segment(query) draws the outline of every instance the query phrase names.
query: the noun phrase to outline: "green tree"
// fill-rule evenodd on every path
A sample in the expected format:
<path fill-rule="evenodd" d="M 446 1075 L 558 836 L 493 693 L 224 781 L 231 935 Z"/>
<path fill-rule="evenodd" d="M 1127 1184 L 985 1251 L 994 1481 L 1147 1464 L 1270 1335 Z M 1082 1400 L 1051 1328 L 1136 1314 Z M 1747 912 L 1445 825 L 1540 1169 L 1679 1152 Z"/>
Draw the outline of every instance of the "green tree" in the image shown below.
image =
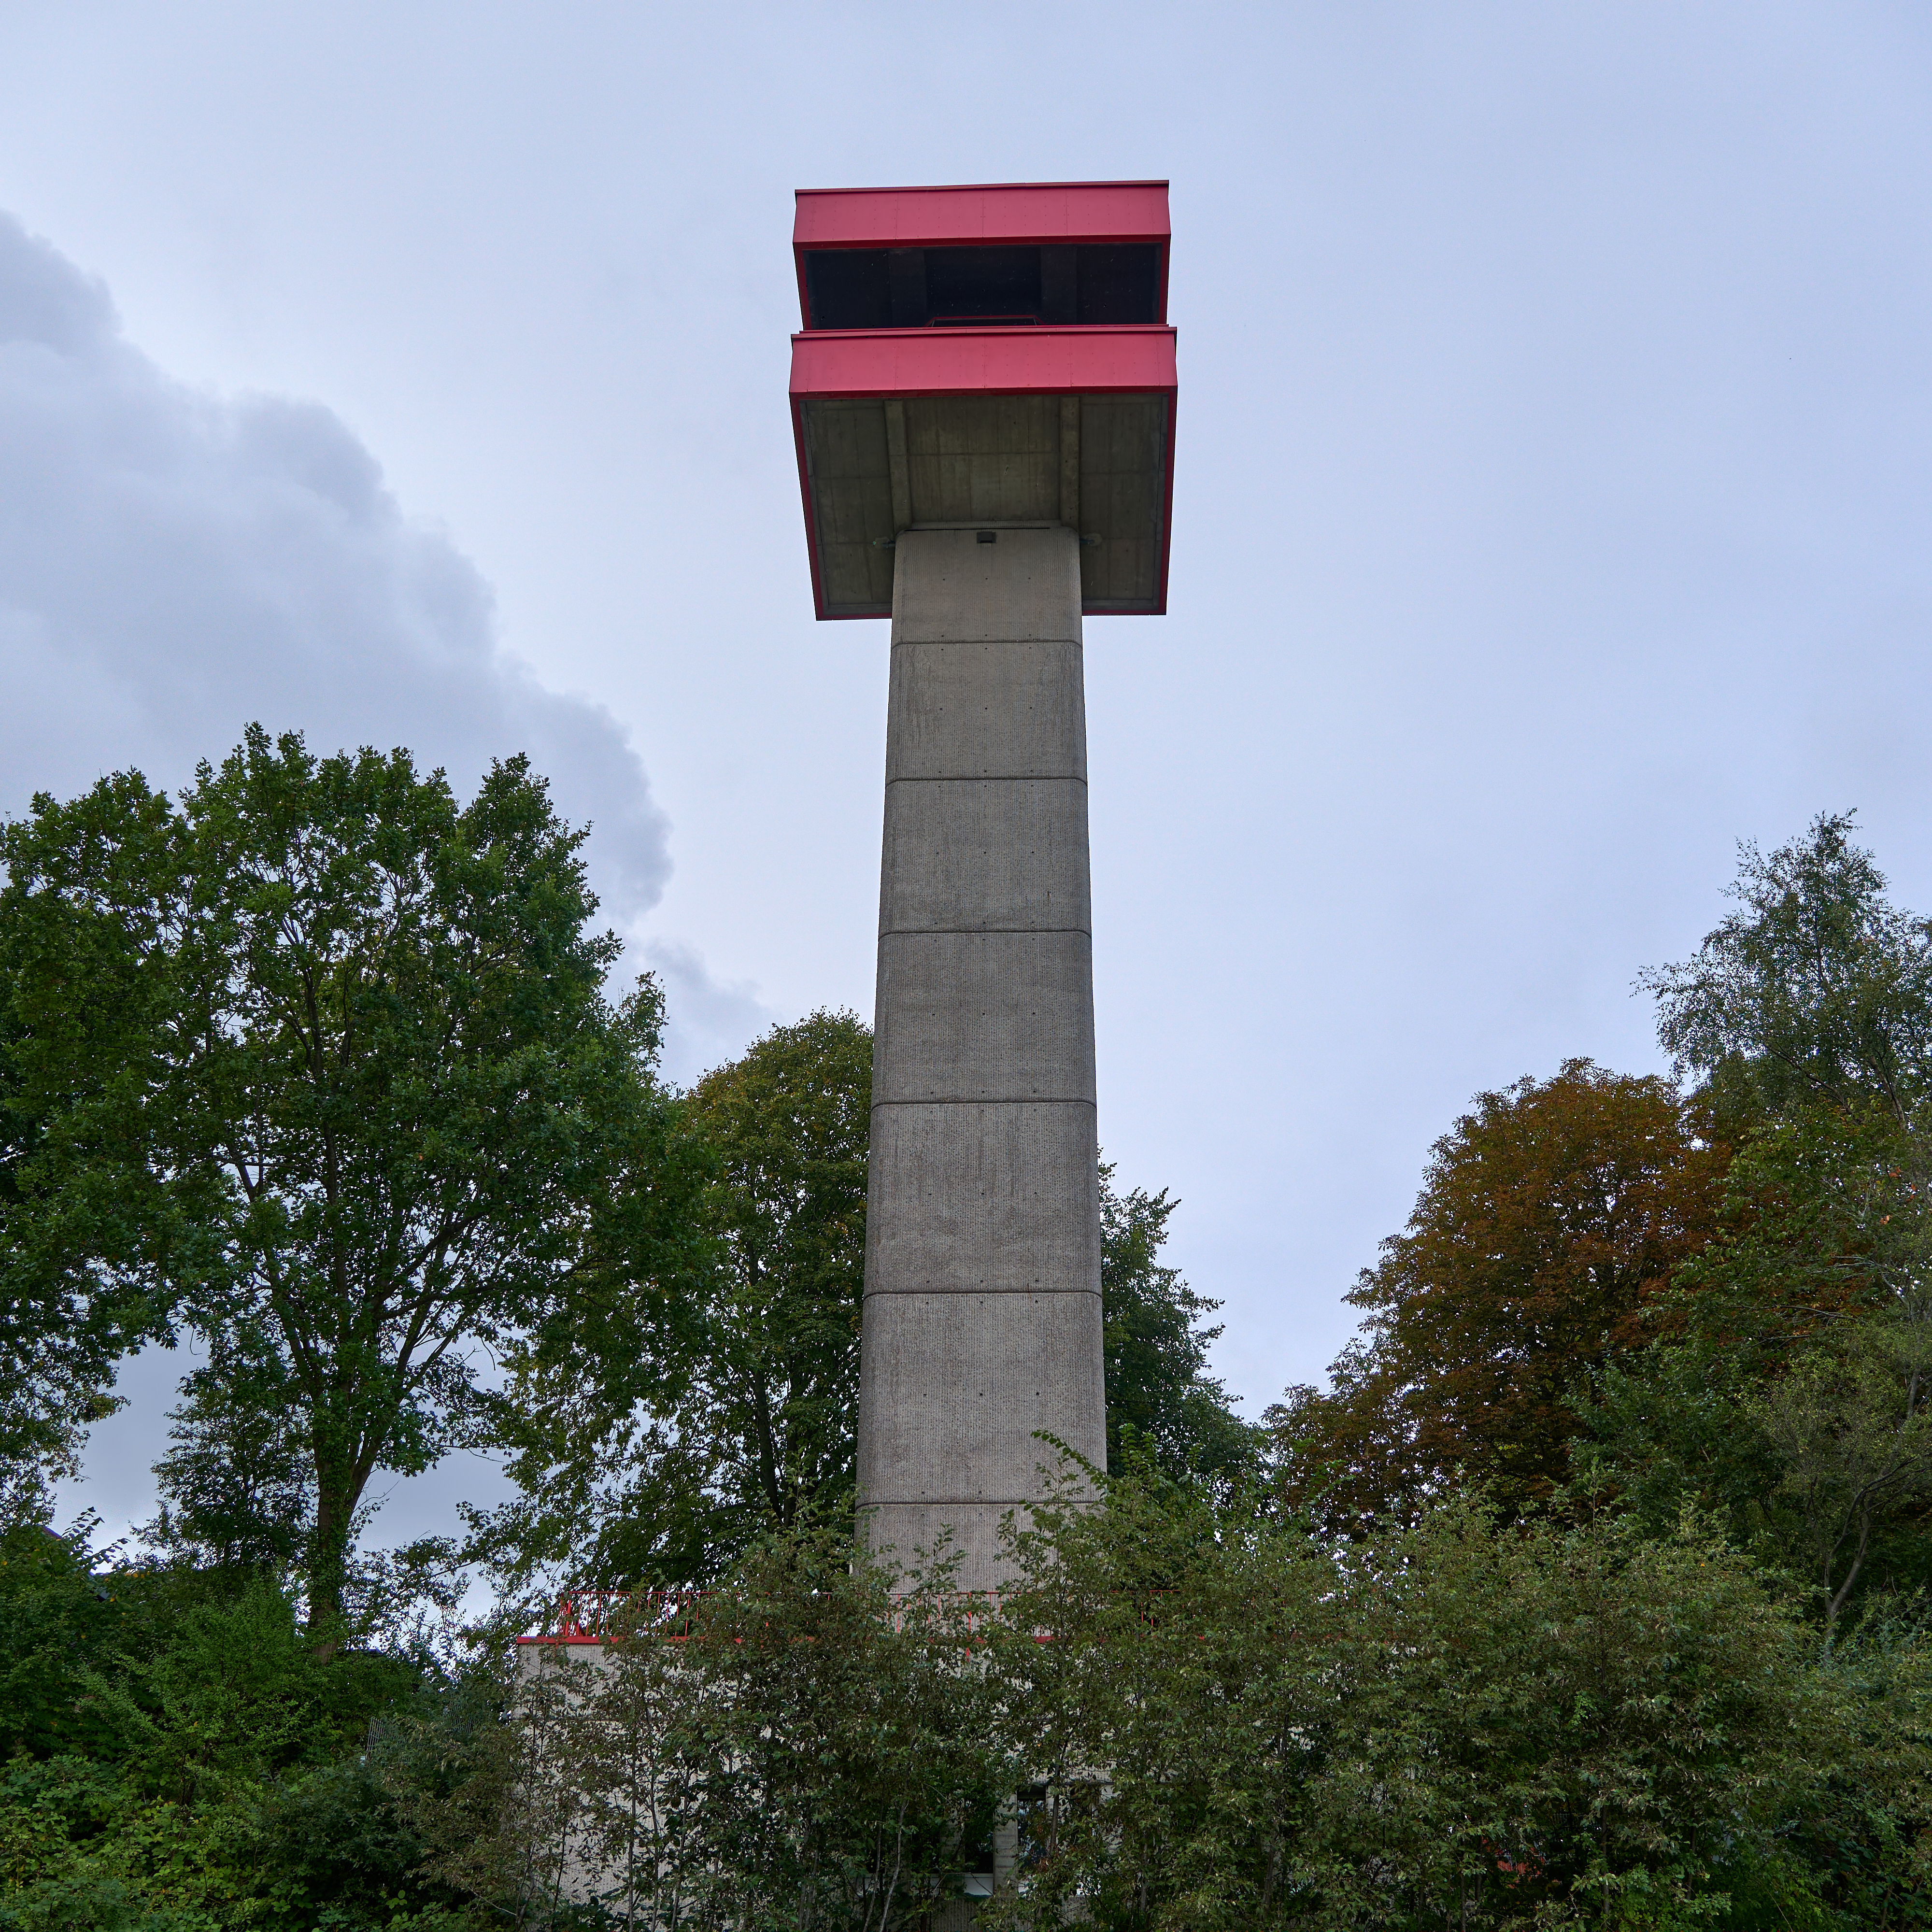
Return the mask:
<path fill-rule="evenodd" d="M 1100 1175 L 1108 1457 L 1110 1470 L 1123 1468 L 1125 1441 L 1131 1436 L 1152 1446 L 1162 1466 L 1174 1474 L 1192 1469 L 1227 1479 L 1258 1467 L 1260 1435 L 1234 1413 L 1220 1381 L 1208 1374 L 1208 1349 L 1222 1330 L 1204 1324 L 1220 1304 L 1193 1291 L 1176 1269 L 1160 1262 L 1168 1221 L 1178 1205 L 1166 1192 L 1115 1192 L 1113 1164 L 1102 1162 Z"/>
<path fill-rule="evenodd" d="M 1850 1745 L 1843 1700 L 1817 1664 L 1803 1624 L 1742 1555 L 1694 1524 L 1658 1540 L 1607 1517 L 1509 1523 L 1459 1496 L 1433 1498 L 1411 1526 L 1381 1526 L 1339 1550 L 1300 1521 L 1218 1502 L 1208 1485 L 1168 1480 L 1147 1460 L 1108 1483 L 1102 1508 L 1070 1508 L 1016 1540 L 1024 1579 L 993 1640 L 1014 1755 L 1042 1781 L 1028 1796 L 1019 1882 L 991 1910 L 994 1926 L 1042 1924 L 1076 1911 L 1099 1928 L 1663 1926 L 1720 1920 L 1728 1898 L 1778 1876 L 1792 1819 L 1814 1816 L 1834 1753 Z M 1819 1888 L 1802 1870 L 1784 1888 L 1802 1904 Z"/>
<path fill-rule="evenodd" d="M 8 880 L 0 910 L 32 1050 L 17 1058 L 41 1118 L 64 1091 L 82 1096 L 72 1190 L 109 1202 L 102 1219 L 132 1234 L 92 1244 L 92 1267 L 147 1306 L 175 1306 L 215 1345 L 211 1363 L 251 1363 L 298 1421 L 313 1506 L 302 1550 L 312 1634 L 326 1641 L 340 1628 L 358 1511 L 374 1474 L 425 1468 L 456 1444 L 486 1436 L 495 1410 L 478 1372 L 486 1352 L 514 1364 L 558 1319 L 592 1253 L 623 1244 L 614 1226 L 648 1196 L 672 1132 L 668 1100 L 652 1083 L 660 1004 L 648 982 L 617 1007 L 602 992 L 616 942 L 592 933 L 580 846 L 520 758 L 494 766 L 470 805 L 459 807 L 440 774 L 419 776 L 406 752 L 314 758 L 294 735 L 273 742 L 256 727 L 219 769 L 205 765 L 177 806 L 126 774 L 67 804 L 44 796 L 4 835 Z M 70 1018 L 71 983 L 102 956 L 144 988 L 139 1035 L 124 1040 Z"/>
<path fill-rule="evenodd" d="M 520 1450 L 513 1467 L 526 1496 L 482 1523 L 479 1540 L 514 1576 L 529 1576 L 539 1559 L 578 1582 L 658 1585 L 715 1580 L 768 1532 L 837 1515 L 851 1498 L 863 1267 L 871 1042 L 869 1030 L 849 1013 L 822 1012 L 772 1030 L 737 1060 L 711 1072 L 676 1103 L 677 1130 L 701 1209 L 682 1296 L 667 1302 L 648 1334 L 638 1326 L 630 1258 L 620 1245 L 608 1254 L 606 1274 L 623 1306 L 554 1331 L 519 1361 L 514 1396 Z"/>
<path fill-rule="evenodd" d="M 270 1340 L 241 1324 L 213 1338 L 210 1359 L 183 1378 L 184 1402 L 172 1412 L 171 1447 L 154 1466 L 163 1507 L 141 1534 L 148 1546 L 198 1567 L 256 1570 L 283 1576 L 298 1563 L 314 1514 L 313 1467 L 304 1444 L 302 1408 L 286 1358 Z"/>
<path fill-rule="evenodd" d="M 1104 1479 L 1102 1506 L 1046 1507 L 1013 1540 L 1022 1576 L 992 1634 L 992 1671 L 1008 1688 L 1004 1709 L 1014 1756 L 1027 1767 L 1016 1883 L 986 1910 L 998 1931 L 1079 1916 L 1101 1928 L 1263 1926 L 1310 1921 L 1328 1858 L 1313 1838 L 1314 1788 L 1346 1728 L 1365 1654 L 1370 1651 L 1333 1563 L 1315 1539 L 1222 1504 L 1211 1483 L 1166 1476 L 1145 1444 L 1130 1444 L 1123 1473 Z M 1372 1838 L 1356 1849 L 1365 1861 L 1380 1850 Z"/>
<path fill-rule="evenodd" d="M 974 1615 L 946 1586 L 946 1574 L 908 1580 L 881 1568 L 854 1546 L 848 1529 L 769 1538 L 748 1551 L 725 1588 L 700 1602 L 683 1646 L 700 1718 L 683 1724 L 676 1747 L 688 1826 L 678 1858 L 681 1882 L 697 1922 L 716 1925 L 821 1926 L 876 1932 L 916 1924 L 958 1892 L 960 1874 L 985 1869 L 996 1802 L 1018 1781 L 999 1722 L 1000 1687 L 976 1662 Z M 927 1586 L 895 1597 L 894 1586 L 910 1580 Z"/>
<path fill-rule="evenodd" d="M 701 1430 L 715 1445 L 716 1482 L 745 1520 L 783 1530 L 805 1516 L 848 1504 L 853 1489 L 860 1328 L 862 1305 L 872 1052 L 871 1030 L 851 1012 L 819 1012 L 794 1024 L 775 1027 L 736 1060 L 704 1076 L 691 1092 L 687 1117 L 693 1131 L 718 1154 L 722 1173 L 716 1201 L 724 1237 L 729 1274 L 710 1330 Z"/>
<path fill-rule="evenodd" d="M 86 878 L 60 893 L 32 895 L 29 827 L 14 825 L 0 835 L 0 861 L 14 876 L 0 900 L 0 1520 L 44 1518 L 47 1477 L 70 1469 L 87 1427 L 119 1406 L 109 1390 L 116 1360 L 150 1337 L 169 1334 L 168 1279 L 207 1264 L 196 1239 L 210 1208 L 203 1175 L 160 1170 L 144 1159 L 149 1084 L 176 1002 L 170 963 L 139 920 L 122 916 L 156 871 L 166 869 L 173 832 L 168 806 L 131 773 L 102 782 L 91 818 L 116 828 L 88 854 Z"/>
<path fill-rule="evenodd" d="M 1727 1893 L 1758 1886 L 1779 1866 L 1787 1822 L 1817 1805 L 1827 1767 L 1848 1743 L 1841 1707 L 1817 1670 L 1802 1622 L 1749 1561 L 1693 1520 L 1657 1539 L 1609 1516 L 1506 1526 L 1462 1499 L 1449 1498 L 1377 1557 L 1375 1592 L 1390 1662 L 1362 1704 L 1362 1756 L 1336 1769 L 1329 1799 L 1336 1825 L 1372 1818 L 1391 1792 L 1394 1864 L 1442 1920 L 1467 1913 L 1508 1925 L 1574 1922 L 1654 1927 L 1724 1919 Z"/>
<path fill-rule="evenodd" d="M 645 1353 L 678 1368 L 643 1390 L 629 1371 L 628 1350 L 570 1348 L 529 1358 L 517 1396 L 530 1446 L 517 1466 L 528 1499 L 496 1513 L 483 1540 L 523 1574 L 537 1551 L 581 1582 L 668 1584 L 717 1579 L 764 1534 L 838 1518 L 851 1507 L 864 1270 L 872 1049 L 871 1030 L 850 1012 L 821 1012 L 769 1031 L 737 1059 L 707 1073 L 682 1101 L 680 1129 L 710 1161 L 706 1222 L 715 1240 L 715 1264 L 682 1306 L 683 1324 Z M 1109 1456 L 1137 1433 L 1174 1470 L 1195 1466 L 1226 1478 L 1256 1464 L 1256 1439 L 1205 1369 L 1214 1307 L 1159 1258 L 1174 1204 L 1164 1193 L 1117 1192 L 1108 1167 L 1100 1178 Z"/>
<path fill-rule="evenodd" d="M 1642 982 L 1658 998 L 1661 1040 L 1747 1136 L 1729 1174 L 1721 1236 L 1682 1270 L 1672 1330 L 1641 1360 L 1620 1364 L 1604 1377 L 1587 1460 L 1592 1481 L 1629 1498 L 1654 1522 L 1691 1498 L 1813 1583 L 1828 1629 L 1865 1589 L 1918 1587 L 1932 1574 L 1932 942 L 1926 920 L 1892 905 L 1874 856 L 1853 843 L 1850 815 L 1826 816 L 1768 856 L 1746 844 L 1730 895 L 1738 904 L 1688 962 L 1648 973 Z"/>
<path fill-rule="evenodd" d="M 1766 855 L 1753 843 L 1740 845 L 1738 874 L 1727 892 L 1739 907 L 1708 934 L 1690 961 L 1648 970 L 1638 982 L 1658 999 L 1660 1039 L 1684 1069 L 1749 1088 L 1765 1112 L 1786 1116 L 1818 1101 L 1843 1109 L 1880 1108 L 1908 1133 L 1921 1132 L 1932 1095 L 1932 922 L 1892 906 L 1873 854 L 1852 842 L 1852 814 L 1820 814 L 1803 838 Z"/>
<path fill-rule="evenodd" d="M 1924 1396 L 1932 1330 L 1914 1271 L 1884 1224 L 1895 1130 L 1880 1113 L 1846 1114 L 1806 1103 L 1796 1117 L 1764 1124 L 1740 1148 L 1727 1177 L 1726 1209 L 1719 1237 L 1685 1266 L 1660 1310 L 1660 1337 L 1645 1352 L 1604 1365 L 1577 1414 L 1588 1439 L 1579 1443 L 1575 1466 L 1586 1489 L 1618 1498 L 1660 1529 L 1688 1504 L 1726 1522 L 1732 1537 L 1812 1586 L 1828 1631 L 1862 1592 L 1919 1588 L 1932 1571 L 1932 1416 Z M 1906 1240 L 1915 1211 L 1904 1202 Z"/>
<path fill-rule="evenodd" d="M 921 1580 L 884 1569 L 855 1543 L 844 1530 L 805 1526 L 760 1538 L 713 1590 L 639 1593 L 610 1618 L 601 1652 L 549 1643 L 532 1646 L 517 1698 L 521 1730 L 517 1749 L 490 1748 L 455 1810 L 472 1821 L 470 1849 L 438 1868 L 458 1874 L 517 1874 L 524 1894 L 595 1900 L 621 1922 L 707 1927 L 820 1927 L 878 1932 L 914 1925 L 962 1894 L 961 1874 L 989 1870 L 995 1810 L 1018 1776 L 1005 1750 L 998 1684 L 983 1668 L 984 1611 L 946 1588 L 946 1566 Z"/>
<path fill-rule="evenodd" d="M 0 1538 L 0 1928 L 124 1927 L 151 1932 L 240 1932 L 243 1927 L 323 1924 L 368 1932 L 456 1906 L 455 1894 L 419 1870 L 427 1846 L 390 1795 L 392 1770 L 412 1790 L 434 1787 L 449 1748 L 448 1724 L 418 1724 L 415 1712 L 454 1712 L 454 1689 L 422 1657 L 338 1652 L 325 1660 L 304 1631 L 295 1601 L 267 1579 L 182 1568 L 134 1569 L 74 1535 L 21 1526 Z M 446 1734 L 402 1765 L 387 1742 L 406 1727 Z"/>

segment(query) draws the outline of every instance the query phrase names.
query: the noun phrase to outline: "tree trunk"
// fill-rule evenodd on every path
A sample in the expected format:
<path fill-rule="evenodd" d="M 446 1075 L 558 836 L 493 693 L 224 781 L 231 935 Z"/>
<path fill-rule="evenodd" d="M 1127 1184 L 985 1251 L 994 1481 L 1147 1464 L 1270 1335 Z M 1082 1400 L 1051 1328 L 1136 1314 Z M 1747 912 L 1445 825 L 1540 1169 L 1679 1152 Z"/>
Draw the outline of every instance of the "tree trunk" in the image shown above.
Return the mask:
<path fill-rule="evenodd" d="M 344 1637 L 344 1606 L 350 1532 L 366 1478 L 354 1472 L 318 1469 L 316 1525 L 310 1542 L 307 1589 L 308 1606 L 306 1633 L 318 1657 L 332 1658 Z"/>

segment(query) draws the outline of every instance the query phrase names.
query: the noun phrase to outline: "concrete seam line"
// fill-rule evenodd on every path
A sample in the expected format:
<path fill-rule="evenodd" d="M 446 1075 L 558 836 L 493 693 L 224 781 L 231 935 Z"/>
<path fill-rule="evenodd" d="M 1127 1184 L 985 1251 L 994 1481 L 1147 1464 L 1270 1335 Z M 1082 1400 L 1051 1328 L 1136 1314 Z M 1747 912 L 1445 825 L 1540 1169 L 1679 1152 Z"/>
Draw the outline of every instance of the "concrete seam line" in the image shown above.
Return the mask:
<path fill-rule="evenodd" d="M 1076 1096 L 1030 1095 L 1020 1096 L 1008 1096 L 916 1098 L 873 1100 L 872 1108 L 889 1106 L 1026 1106 L 1096 1107 L 1096 1100 Z"/>
<path fill-rule="evenodd" d="M 1034 1288 L 974 1286 L 956 1288 L 878 1288 L 864 1291 L 865 1300 L 879 1296 L 902 1296 L 952 1297 L 961 1295 L 1024 1295 L 1033 1299 L 1065 1295 L 1100 1296 L 1102 1290 L 1079 1288 Z"/>
<path fill-rule="evenodd" d="M 1030 1508 L 1050 1499 L 1048 1496 L 1037 1492 L 1021 1497 L 977 1497 L 973 1498 L 869 1497 L 858 1506 L 862 1508 L 898 1507 L 950 1508 L 1000 1506 Z"/>

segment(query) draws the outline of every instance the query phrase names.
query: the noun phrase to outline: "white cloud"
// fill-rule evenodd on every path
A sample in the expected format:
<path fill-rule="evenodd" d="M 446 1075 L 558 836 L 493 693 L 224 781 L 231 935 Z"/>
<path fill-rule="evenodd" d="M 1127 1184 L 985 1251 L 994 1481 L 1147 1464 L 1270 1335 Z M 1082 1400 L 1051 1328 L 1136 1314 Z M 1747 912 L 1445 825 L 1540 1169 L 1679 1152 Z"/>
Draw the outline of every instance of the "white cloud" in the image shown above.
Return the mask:
<path fill-rule="evenodd" d="M 626 926 L 658 900 L 670 868 L 665 821 L 621 725 L 602 705 L 546 689 L 496 642 L 488 585 L 448 539 L 404 517 L 370 452 L 325 407 L 279 398 L 210 396 L 175 381 L 125 340 L 105 286 L 0 214 L 0 808 L 19 812 L 35 790 L 73 793 L 109 770 L 135 764 L 158 783 L 178 787 L 202 757 L 220 757 L 250 721 L 304 731 L 312 749 L 404 744 L 466 791 L 493 758 L 527 751 L 567 817 L 596 826 L 587 855 L 608 916 Z"/>

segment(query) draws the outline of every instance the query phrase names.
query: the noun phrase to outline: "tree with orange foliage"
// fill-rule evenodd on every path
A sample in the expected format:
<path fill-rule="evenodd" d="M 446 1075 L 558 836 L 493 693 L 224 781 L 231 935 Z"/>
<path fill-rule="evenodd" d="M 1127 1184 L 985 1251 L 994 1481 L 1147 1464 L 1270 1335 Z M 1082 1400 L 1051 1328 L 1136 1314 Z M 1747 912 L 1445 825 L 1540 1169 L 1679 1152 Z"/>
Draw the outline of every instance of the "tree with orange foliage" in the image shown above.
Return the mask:
<path fill-rule="evenodd" d="M 1416 1500 L 1460 1471 L 1518 1509 L 1543 1502 L 1568 1474 L 1568 1444 L 1580 1426 L 1569 1398 L 1594 1366 L 1651 1339 L 1646 1312 L 1660 1302 L 1673 1273 L 1714 1233 L 1729 1151 L 1666 1080 L 1616 1075 L 1582 1059 L 1568 1060 L 1554 1078 L 1484 1094 L 1436 1147 L 1414 1214 L 1348 1298 L 1367 1312 L 1364 1331 L 1334 1365 L 1330 1390 L 1294 1389 L 1270 1413 L 1287 1486 L 1295 1502 L 1354 1516 L 1408 1513 Z"/>

